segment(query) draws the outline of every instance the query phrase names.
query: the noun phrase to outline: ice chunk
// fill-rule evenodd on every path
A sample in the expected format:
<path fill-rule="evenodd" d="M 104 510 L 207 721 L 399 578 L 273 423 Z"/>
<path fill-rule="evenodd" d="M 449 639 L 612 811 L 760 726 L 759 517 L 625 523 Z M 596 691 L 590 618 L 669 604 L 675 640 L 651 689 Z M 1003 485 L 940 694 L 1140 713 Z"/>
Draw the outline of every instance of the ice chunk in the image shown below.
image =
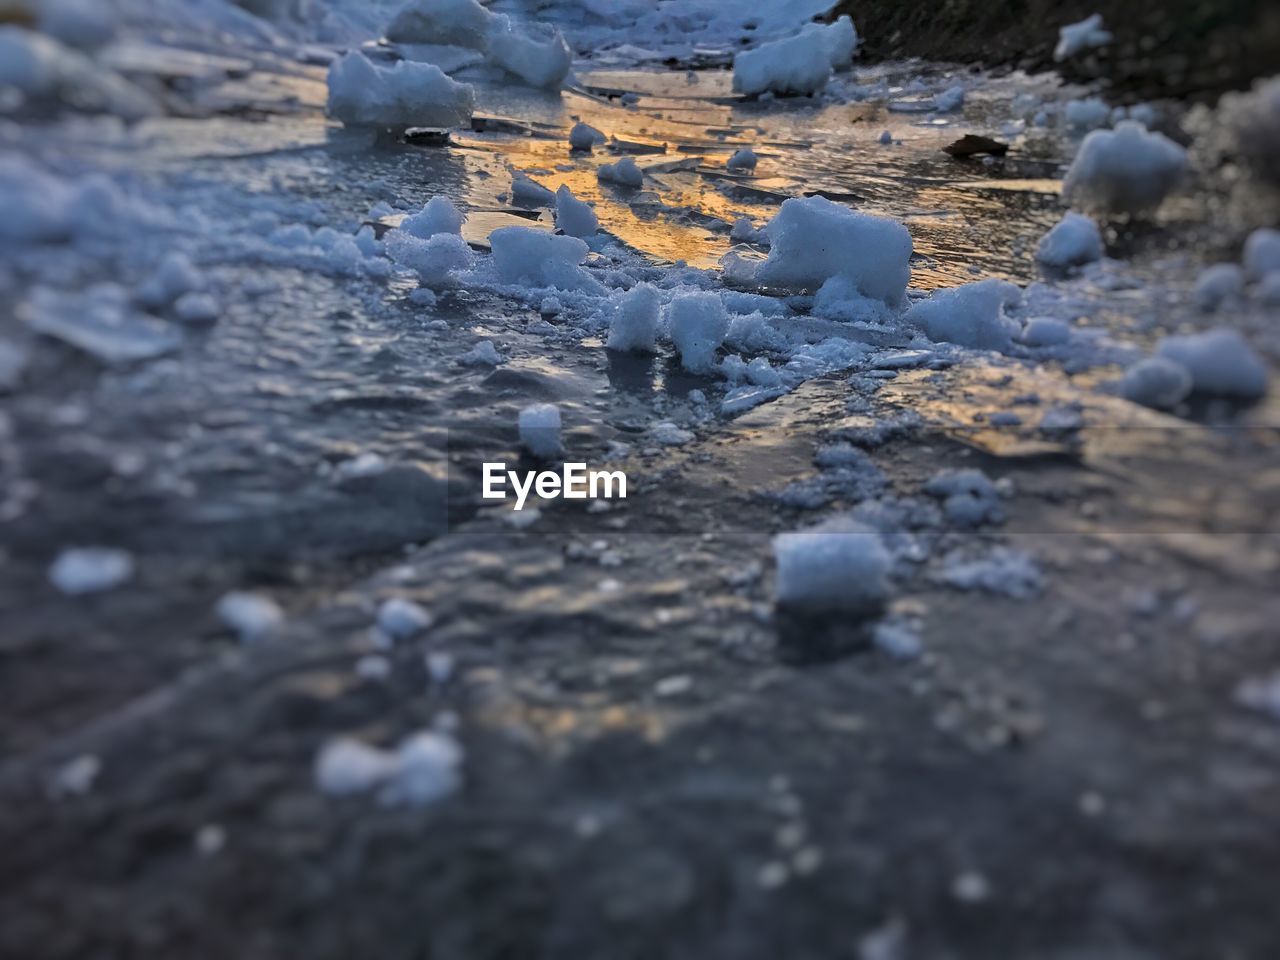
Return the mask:
<path fill-rule="evenodd" d="M 555 195 L 555 216 L 557 226 L 567 235 L 581 238 L 593 236 L 598 231 L 598 218 L 589 204 L 574 197 L 568 185 L 561 185 Z"/>
<path fill-rule="evenodd" d="M 545 24 L 526 20 L 517 22 L 502 14 L 492 15 L 488 39 L 489 58 L 495 63 L 535 87 L 558 90 L 572 67 L 572 56 L 560 31 Z"/>
<path fill-rule="evenodd" d="M 1124 121 L 1112 131 L 1096 130 L 1085 138 L 1064 179 L 1063 196 L 1071 203 L 1085 208 L 1132 215 L 1153 211 L 1182 179 L 1187 167 L 1186 150 L 1162 134 L 1149 132 L 1136 121 Z"/>
<path fill-rule="evenodd" d="M 739 149 L 727 160 L 726 165 L 727 169 L 732 170 L 741 170 L 750 171 L 754 170 L 758 162 L 758 157 L 750 147 L 744 147 Z"/>
<path fill-rule="evenodd" d="M 1064 114 L 1067 127 L 1078 133 L 1084 133 L 1107 125 L 1111 118 L 1111 110 L 1103 99 L 1094 97 L 1067 101 Z"/>
<path fill-rule="evenodd" d="M 423 239 L 427 239 L 439 233 L 460 234 L 465 217 L 448 198 L 443 196 L 434 196 L 419 213 L 406 218 L 402 223 L 400 229 L 409 235 Z"/>
<path fill-rule="evenodd" d="M 852 21 L 842 16 L 838 22 L 829 25 L 809 24 L 794 36 L 764 43 L 752 49 L 736 53 L 733 63 L 733 89 L 749 96 L 769 92 L 780 95 L 802 95 L 815 93 L 826 86 L 833 67 L 845 66 L 851 61 L 857 40 Z"/>
<path fill-rule="evenodd" d="M 1225 328 L 1218 328 L 1203 333 L 1165 337 L 1157 346 L 1158 355 L 1183 365 L 1191 375 L 1194 392 L 1250 399 L 1266 394 L 1268 373 L 1265 363 L 1236 330 Z"/>
<path fill-rule="evenodd" d="M 714 369 L 716 352 L 723 342 L 728 330 L 728 319 L 723 303 L 716 294 L 707 292 L 683 293 L 673 297 L 667 309 L 669 334 L 686 370 L 697 373 L 707 373 Z"/>
<path fill-rule="evenodd" d="M 814 291 L 832 277 L 846 277 L 863 296 L 897 305 L 902 301 L 910 275 L 911 236 L 903 225 L 894 221 L 857 212 L 821 196 L 787 199 L 766 228 L 771 244 L 769 256 L 756 272 L 755 279 L 760 284 Z"/>
<path fill-rule="evenodd" d="M 962 85 L 953 85 L 934 97 L 934 108 L 939 112 L 953 112 L 962 106 L 965 98 L 966 91 Z"/>
<path fill-rule="evenodd" d="M 1192 378 L 1190 373 L 1182 364 L 1167 358 L 1158 356 L 1141 360 L 1130 367 L 1125 373 L 1120 385 L 1121 395 L 1134 403 L 1158 409 L 1167 409 L 1175 406 L 1186 398 L 1192 391 Z"/>
<path fill-rule="evenodd" d="M 659 316 L 659 294 L 650 284 L 641 283 L 636 285 L 621 298 L 611 319 L 607 348 L 618 351 L 654 352 Z"/>
<path fill-rule="evenodd" d="M 1019 303 L 1021 293 L 1015 284 L 996 279 L 989 279 L 935 292 L 931 298 L 912 307 L 905 319 L 922 329 L 930 339 L 936 342 L 949 342 L 980 349 L 1004 350 L 1009 347 L 1013 336 L 1018 330 L 1017 323 L 1005 315 L 1004 307 Z"/>
<path fill-rule="evenodd" d="M 1269 78 L 1255 80 L 1251 92 L 1224 94 L 1219 103 L 1218 113 L 1227 132 L 1228 148 L 1250 166 L 1257 175 L 1275 182 L 1280 182 L 1280 88 L 1280 75 Z"/>
<path fill-rule="evenodd" d="M 1098 226 L 1092 219 L 1079 213 L 1068 212 L 1059 223 L 1041 238 L 1036 251 L 1036 260 L 1046 266 L 1058 269 L 1081 265 L 1099 260 L 1103 255 L 1103 243 Z"/>
<path fill-rule="evenodd" d="M 1003 523 L 1004 515 L 997 487 L 982 471 L 972 468 L 960 469 L 945 469 L 935 474 L 923 487 L 926 493 L 942 500 L 945 516 L 955 525 L 964 528 L 973 528 L 989 523 Z"/>
<path fill-rule="evenodd" d="M 523 447 L 536 458 L 544 460 L 552 460 L 559 456 L 562 450 L 561 433 L 561 416 L 558 406 L 550 403 L 540 403 L 525 407 L 518 414 L 518 425 L 520 441 Z"/>
<path fill-rule="evenodd" d="M 465 366 L 496 366 L 502 363 L 502 358 L 491 340 L 481 340 L 473 348 L 458 357 L 457 362 Z"/>
<path fill-rule="evenodd" d="M 1068 342 L 1071 337 L 1071 328 L 1069 324 L 1056 318 L 1046 317 L 1032 317 L 1027 321 L 1018 337 L 1020 342 L 1030 347 L 1042 347 L 1059 346 Z"/>
<path fill-rule="evenodd" d="M 401 598 L 389 598 L 380 605 L 377 616 L 377 626 L 388 636 L 396 640 L 408 640 L 429 628 L 433 622 L 433 617 L 427 610 L 417 603 Z"/>
<path fill-rule="evenodd" d="M 542 287 L 555 287 L 562 290 L 595 289 L 599 286 L 579 265 L 584 261 L 589 251 L 587 244 L 579 238 L 552 234 L 533 228 L 513 226 L 496 229 L 490 236 L 493 259 L 501 278 L 510 283 L 524 283 Z"/>
<path fill-rule="evenodd" d="M 638 188 L 643 185 L 643 174 L 636 164 L 633 158 L 626 156 L 616 162 L 601 165 L 597 171 L 597 177 L 600 182 L 611 182 L 627 187 Z"/>
<path fill-rule="evenodd" d="M 598 144 L 605 142 L 605 135 L 597 129 L 583 122 L 577 122 L 570 131 L 569 142 L 572 150 L 577 151 L 589 152 Z"/>
<path fill-rule="evenodd" d="M 1280 272 L 1280 230 L 1261 228 L 1252 232 L 1245 242 L 1243 258 L 1245 270 L 1250 280 L 1261 280 L 1265 275 Z"/>
<path fill-rule="evenodd" d="M 454 284 L 458 272 L 470 269 L 474 261 L 474 256 L 470 248 L 460 235 L 449 233 L 436 233 L 424 240 L 397 230 L 387 240 L 387 252 L 393 261 L 415 272 L 425 286 L 437 289 Z"/>
<path fill-rule="evenodd" d="M 1220 263 L 1205 268 L 1198 276 L 1192 291 L 1192 296 L 1197 305 L 1204 311 L 1214 311 L 1224 304 L 1238 302 L 1244 297 L 1245 271 L 1236 264 Z"/>
<path fill-rule="evenodd" d="M 877 141 L 882 145 L 891 145 L 893 142 L 893 136 L 889 130 L 883 130 Z"/>
<path fill-rule="evenodd" d="M 390 127 L 451 127 L 469 123 L 474 109 L 474 92 L 469 85 L 455 82 L 433 64 L 400 60 L 388 68 L 376 66 L 359 52 L 351 52 L 333 63 L 328 74 L 328 115 L 348 125 Z"/>
<path fill-rule="evenodd" d="M 105 547 L 67 548 L 59 553 L 48 572 L 49 579 L 58 590 L 70 596 L 99 592 L 115 588 L 132 578 L 135 564 L 132 554 L 125 550 Z"/>
<path fill-rule="evenodd" d="M 775 597 L 778 607 L 808 615 L 841 615 L 859 618 L 875 616 L 883 610 L 889 591 L 888 579 L 890 559 L 879 534 L 842 518 L 805 530 L 780 535 L 774 538 L 773 545 L 777 566 Z"/>
<path fill-rule="evenodd" d="M 232 591 L 223 595 L 216 604 L 215 613 L 222 624 L 231 631 L 235 632 L 242 643 L 251 645 L 266 640 L 283 626 L 285 619 L 283 611 L 275 601 L 263 595 L 244 591 Z"/>
<path fill-rule="evenodd" d="M 1103 47 L 1110 43 L 1113 38 L 1111 33 L 1103 28 L 1103 19 L 1101 14 L 1096 13 L 1083 20 L 1060 28 L 1059 39 L 1054 51 L 1054 59 L 1060 62 L 1071 58 L 1086 50 Z"/>
<path fill-rule="evenodd" d="M 397 43 L 449 45 L 484 51 L 488 48 L 491 14 L 476 0 L 411 0 L 399 9 L 385 29 L 385 38 Z"/>
<path fill-rule="evenodd" d="M 538 183 L 522 173 L 518 173 L 513 177 L 512 186 L 512 199 L 514 203 L 535 207 L 551 207 L 555 205 L 556 195 L 546 187 Z"/>

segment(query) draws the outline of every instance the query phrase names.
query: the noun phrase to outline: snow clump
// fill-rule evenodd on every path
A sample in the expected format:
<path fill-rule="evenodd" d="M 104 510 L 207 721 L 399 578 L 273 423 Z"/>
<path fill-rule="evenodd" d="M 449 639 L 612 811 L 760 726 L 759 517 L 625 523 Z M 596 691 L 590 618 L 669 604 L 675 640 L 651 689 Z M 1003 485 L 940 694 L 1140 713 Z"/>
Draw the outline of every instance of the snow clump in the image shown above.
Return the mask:
<path fill-rule="evenodd" d="M 1004 514 L 996 485 L 982 471 L 972 468 L 962 469 L 944 469 L 933 476 L 924 486 L 924 492 L 943 501 L 943 513 L 952 524 L 963 528 L 975 528 L 988 523 L 996 524 L 1004 521 Z"/>
<path fill-rule="evenodd" d="M 464 366 L 494 367 L 502 363 L 502 358 L 499 354 L 496 347 L 491 340 L 481 340 L 470 349 L 457 358 L 457 362 Z"/>
<path fill-rule="evenodd" d="M 505 14 L 493 15 L 490 29 L 488 51 L 490 59 L 505 70 L 535 87 L 558 90 L 569 73 L 572 65 L 572 56 L 562 34 L 556 29 L 537 22 L 513 23 Z"/>
<path fill-rule="evenodd" d="M 512 201 L 520 205 L 539 207 L 551 207 L 555 205 L 555 195 L 551 190 L 535 181 L 523 173 L 518 172 L 513 176 L 512 185 Z"/>
<path fill-rule="evenodd" d="M 1096 130 L 1085 138 L 1064 179 L 1063 198 L 1074 205 L 1113 213 L 1136 215 L 1153 211 L 1179 183 L 1187 170 L 1186 151 L 1163 134 L 1149 132 L 1136 121 L 1124 121 L 1113 130 Z"/>
<path fill-rule="evenodd" d="M 43 33 L 60 41 L 68 46 L 87 51 L 94 51 L 108 44 L 115 37 L 115 24 L 109 8 L 98 0 L 43 0 L 37 6 L 37 28 Z"/>
<path fill-rule="evenodd" d="M 753 171 L 758 164 L 758 157 L 750 147 L 744 147 L 737 150 L 726 162 L 727 169 L 734 171 Z"/>
<path fill-rule="evenodd" d="M 1104 47 L 1112 41 L 1113 35 L 1103 28 L 1103 19 L 1101 14 L 1096 13 L 1083 20 L 1060 28 L 1059 39 L 1054 51 L 1054 60 L 1060 62 L 1069 59 L 1086 50 Z"/>
<path fill-rule="evenodd" d="M 570 131 L 569 142 L 571 149 L 575 151 L 589 152 L 598 144 L 605 142 L 605 135 L 599 130 L 583 122 L 577 122 Z"/>
<path fill-rule="evenodd" d="M 561 428 L 561 416 L 558 406 L 550 403 L 538 403 L 523 408 L 518 414 L 518 426 L 520 441 L 523 447 L 534 457 L 543 460 L 552 460 L 562 453 Z"/>
<path fill-rule="evenodd" d="M 821 196 L 787 199 L 765 229 L 771 242 L 769 257 L 756 270 L 755 279 L 758 284 L 813 291 L 837 276 L 846 279 L 862 296 L 896 306 L 902 302 L 910 276 L 911 237 L 904 225 L 891 220 L 857 212 Z"/>
<path fill-rule="evenodd" d="M 496 229 L 490 236 L 493 262 L 500 277 L 510 284 L 531 284 L 538 287 L 553 287 L 564 290 L 594 290 L 600 286 L 579 265 L 585 260 L 589 252 L 587 244 L 577 237 L 558 235 L 534 228 L 514 226 Z"/>
<path fill-rule="evenodd" d="M 575 198 L 567 185 L 561 185 L 555 193 L 555 222 L 562 232 L 573 237 L 583 238 L 593 236 L 598 230 L 598 219 L 592 207 L 584 201 Z"/>
<path fill-rule="evenodd" d="M 1193 384 L 1190 372 L 1181 364 L 1165 357 L 1157 356 L 1141 360 L 1127 369 L 1120 383 L 1120 395 L 1132 402 L 1155 409 L 1169 409 L 1180 403 L 1191 393 Z"/>
<path fill-rule="evenodd" d="M 765 43 L 735 55 L 733 63 L 733 89 L 748 96 L 770 91 L 779 95 L 802 95 L 815 93 L 825 87 L 833 69 L 846 66 L 851 62 L 857 43 L 856 31 L 849 17 L 843 16 L 832 25 L 809 24 L 794 36 Z"/>
<path fill-rule="evenodd" d="M 694 373 L 707 373 L 714 369 L 716 352 L 723 342 L 730 326 L 723 303 L 715 293 L 695 292 L 676 295 L 667 307 L 668 330 L 685 369 Z"/>
<path fill-rule="evenodd" d="M 448 198 L 440 195 L 431 198 L 419 213 L 407 217 L 401 224 L 400 229 L 409 235 L 422 239 L 428 239 L 437 234 L 443 233 L 452 234 L 460 234 L 465 217 Z"/>
<path fill-rule="evenodd" d="M 314 768 L 315 783 L 321 792 L 330 796 L 351 796 L 379 789 L 379 801 L 389 805 L 423 806 L 440 799 L 455 791 L 461 783 L 460 768 L 463 758 L 462 749 L 452 737 L 444 733 L 425 731 L 406 737 L 394 751 L 379 749 L 349 737 L 340 738 L 325 745 L 317 757 Z"/>
<path fill-rule="evenodd" d="M 907 313 L 905 319 L 918 327 L 934 342 L 949 342 L 978 349 L 1005 350 L 1010 346 L 1013 337 L 1019 330 L 1017 323 L 1005 314 L 1005 308 L 1020 303 L 1021 295 L 1019 288 L 1010 282 L 996 279 L 987 279 L 936 292 L 931 298 L 915 305 Z"/>
<path fill-rule="evenodd" d="M 1098 226 L 1092 219 L 1079 213 L 1069 212 L 1039 242 L 1035 256 L 1037 261 L 1046 266 L 1059 269 L 1082 265 L 1099 260 L 1103 255 L 1103 243 Z"/>
<path fill-rule="evenodd" d="M 396 263 L 416 273 L 421 283 L 428 288 L 437 289 L 449 286 L 456 282 L 456 274 L 470 269 L 474 262 L 474 256 L 468 244 L 457 233 L 439 232 L 424 240 L 397 230 L 387 240 L 387 255 Z"/>
<path fill-rule="evenodd" d="M 1243 257 L 1245 270 L 1250 280 L 1260 280 L 1268 275 L 1280 272 L 1280 230 L 1261 228 L 1252 232 L 1246 240 Z"/>
<path fill-rule="evenodd" d="M 233 590 L 222 595 L 213 609 L 220 623 L 233 633 L 245 644 L 254 644 L 268 638 L 284 625 L 284 612 L 276 602 L 269 597 L 241 590 Z"/>
<path fill-rule="evenodd" d="M 163 257 L 155 271 L 136 291 L 137 299 L 143 306 L 154 309 L 168 306 L 184 295 L 201 291 L 205 288 L 205 278 L 186 254 L 178 251 L 171 251 Z"/>
<path fill-rule="evenodd" d="M 391 598 L 384 601 L 379 607 L 377 617 L 377 626 L 384 633 L 395 640 L 408 640 L 429 628 L 433 622 L 433 617 L 427 610 L 417 603 L 401 598 Z"/>
<path fill-rule="evenodd" d="M 103 547 L 67 548 L 59 553 L 48 572 L 51 583 L 62 593 L 73 596 L 105 591 L 119 586 L 132 578 L 135 566 L 132 554 L 125 550 Z"/>
<path fill-rule="evenodd" d="M 1107 125 L 1112 117 L 1112 110 L 1102 98 L 1092 97 L 1080 99 L 1074 99 L 1067 102 L 1064 109 L 1064 119 L 1068 129 L 1077 133 L 1084 133 Z"/>
<path fill-rule="evenodd" d="M 360 52 L 350 52 L 332 64 L 328 74 L 328 115 L 351 126 L 406 127 L 452 127 L 469 123 L 474 110 L 474 90 L 468 85 L 454 81 L 433 64 L 400 60 L 388 68 L 378 67 Z"/>
<path fill-rule="evenodd" d="M 487 47 L 491 15 L 477 0 L 411 0 L 399 9 L 385 29 L 385 37 L 392 42 L 458 46 L 481 51 Z"/>
<path fill-rule="evenodd" d="M 572 57 L 560 31 L 538 22 L 513 23 L 507 15 L 491 13 L 475 0 L 410 0 L 395 15 L 385 30 L 387 39 L 398 43 L 461 47 L 483 53 L 490 62 L 535 87 L 559 89 L 571 69 Z"/>
<path fill-rule="evenodd" d="M 607 347 L 612 350 L 654 353 L 659 317 L 660 299 L 657 290 L 647 283 L 640 283 L 627 292 L 620 300 L 611 319 Z"/>
<path fill-rule="evenodd" d="M 1218 114 L 1225 126 L 1233 153 L 1244 160 L 1257 175 L 1273 182 L 1280 182 L 1280 163 L 1276 162 L 1280 154 L 1280 75 L 1265 79 L 1256 80 L 1250 93 L 1226 93 L 1220 100 Z"/>
<path fill-rule="evenodd" d="M 1192 292 L 1193 299 L 1202 310 L 1215 311 L 1222 305 L 1241 301 L 1244 294 L 1245 272 L 1240 266 L 1230 263 L 1220 263 L 1205 268 L 1196 279 Z"/>
<path fill-rule="evenodd" d="M 1020 343 L 1033 348 L 1060 346 L 1069 342 L 1071 337 L 1071 328 L 1068 323 L 1057 318 L 1040 316 L 1028 318 L 1017 338 Z"/>
<path fill-rule="evenodd" d="M 1218 328 L 1202 333 L 1164 337 L 1157 346 L 1157 355 L 1183 365 L 1190 374 L 1194 392 L 1247 399 L 1255 399 L 1266 394 L 1268 373 L 1265 363 L 1236 330 L 1226 328 Z"/>
<path fill-rule="evenodd" d="M 890 558 L 878 533 L 844 518 L 837 518 L 809 529 L 780 535 L 774 538 L 773 545 L 777 566 L 775 597 L 777 607 L 808 615 L 845 615 L 860 618 L 875 616 L 883 611 L 889 592 L 888 578 Z"/>
<path fill-rule="evenodd" d="M 614 163 L 602 164 L 597 171 L 597 179 L 601 182 L 611 182 L 625 187 L 638 188 L 643 185 L 643 174 L 632 157 L 626 156 Z"/>

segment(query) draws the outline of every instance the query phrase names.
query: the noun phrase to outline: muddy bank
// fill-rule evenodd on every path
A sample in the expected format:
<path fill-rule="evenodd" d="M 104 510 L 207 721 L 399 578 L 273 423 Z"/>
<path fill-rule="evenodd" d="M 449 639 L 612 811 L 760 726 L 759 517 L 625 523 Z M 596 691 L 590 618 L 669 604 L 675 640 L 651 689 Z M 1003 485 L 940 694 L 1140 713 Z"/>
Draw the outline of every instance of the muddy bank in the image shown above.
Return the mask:
<path fill-rule="evenodd" d="M 1058 66 L 1068 79 L 1106 78 L 1117 93 L 1130 100 L 1186 96 L 1211 97 L 1227 90 L 1247 87 L 1254 78 L 1275 73 L 1280 63 L 1280 7 L 1257 0 L 1175 0 L 1142 8 L 1122 0 L 1008 0 L 997 4 L 981 0 L 957 0 L 941 5 L 905 4 L 888 1 L 855 3 L 844 0 L 839 9 L 852 15 L 863 40 L 862 57 L 873 60 L 913 57 L 1040 69 L 1052 67 L 1058 28 L 1099 12 L 1116 39 L 1109 47 Z"/>

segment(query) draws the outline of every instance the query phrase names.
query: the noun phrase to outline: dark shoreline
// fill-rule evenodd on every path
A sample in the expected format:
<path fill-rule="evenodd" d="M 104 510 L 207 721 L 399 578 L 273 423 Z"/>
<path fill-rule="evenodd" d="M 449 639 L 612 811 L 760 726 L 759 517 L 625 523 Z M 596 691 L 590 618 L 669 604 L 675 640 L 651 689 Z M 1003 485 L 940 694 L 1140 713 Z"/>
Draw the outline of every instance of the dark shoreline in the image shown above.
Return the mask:
<path fill-rule="evenodd" d="M 952 0 L 940 5 L 915 5 L 889 1 L 841 0 L 836 12 L 851 14 L 862 40 L 862 56 L 870 61 L 914 56 L 953 62 L 1014 66 L 1030 70 L 1057 68 L 1071 80 L 1107 79 L 1118 100 L 1133 101 L 1170 97 L 1213 99 L 1227 90 L 1248 88 L 1254 79 L 1280 72 L 1280 5 L 1256 0 L 1170 0 L 1144 8 L 1125 0 Z M 1098 11 L 1116 38 L 1110 47 L 1060 65 L 1052 60 L 1059 27 L 1078 21 Z"/>

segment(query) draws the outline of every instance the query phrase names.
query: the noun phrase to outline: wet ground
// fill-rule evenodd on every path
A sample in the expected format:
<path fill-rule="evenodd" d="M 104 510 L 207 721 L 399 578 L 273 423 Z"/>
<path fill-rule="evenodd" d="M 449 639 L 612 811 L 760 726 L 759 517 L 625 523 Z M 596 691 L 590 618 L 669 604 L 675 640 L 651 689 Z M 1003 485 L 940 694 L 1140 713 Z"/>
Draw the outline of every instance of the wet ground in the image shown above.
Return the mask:
<path fill-rule="evenodd" d="M 1059 131 L 1031 131 L 1001 163 L 954 162 L 939 149 L 967 131 L 999 135 L 1015 93 L 1054 91 L 1053 78 L 980 77 L 959 116 L 887 112 L 883 102 L 742 104 L 721 72 L 579 71 L 579 87 L 558 97 L 504 87 L 481 89 L 478 113 L 503 121 L 432 147 L 373 140 L 323 122 L 323 71 L 285 63 L 246 71 L 207 64 L 188 118 L 149 121 L 131 132 L 82 124 L 22 129 L 17 147 L 54 158 L 87 157 L 208 218 L 198 255 L 226 293 L 223 316 L 159 359 L 105 368 L 9 317 L 38 266 L 17 261 L 3 290 L 4 330 L 32 351 L 21 385 L 2 398 L 5 549 L 0 586 L 3 723 L 0 954 L 33 957 L 992 957 L 1272 957 L 1279 945 L 1268 897 L 1278 867 L 1280 725 L 1235 702 L 1238 681 L 1274 668 L 1280 543 L 1275 399 L 1246 410 L 1211 404 L 1162 415 L 1131 406 L 1102 387 L 1161 331 L 1208 323 L 1186 301 L 1198 265 L 1236 252 L 1242 233 L 1270 215 L 1208 177 L 1151 225 L 1110 224 L 1111 263 L 1081 278 L 1039 278 L 1033 244 L 1059 218 L 1058 178 L 1072 145 Z M 918 366 L 901 334 L 810 319 L 814 341 L 835 335 L 874 347 L 855 367 L 828 371 L 736 417 L 716 413 L 724 381 L 685 374 L 666 353 L 638 359 L 604 351 L 598 330 L 485 291 L 459 290 L 419 307 L 404 284 L 245 260 L 236 244 L 263 205 L 278 204 L 280 220 L 388 227 L 441 192 L 474 211 L 467 235 L 480 248 L 491 225 L 534 221 L 509 200 L 511 167 L 589 200 L 618 244 L 598 254 L 659 280 L 674 261 L 713 268 L 739 215 L 763 223 L 785 197 L 816 192 L 907 223 L 915 243 L 912 286 L 926 290 L 990 276 L 1048 283 L 1036 296 L 1098 333 L 1088 357 L 966 355 Z M 789 623 L 773 614 L 770 537 L 841 509 L 861 509 L 895 544 L 893 623 L 919 631 L 924 653 L 898 660 L 858 627 Z M 546 503 L 532 522 L 478 501 L 478 461 L 516 458 L 516 411 L 538 399 L 561 405 L 569 450 L 627 469 L 633 495 L 605 510 Z M 311 777 L 316 750 L 337 734 L 385 744 L 432 725 L 453 730 L 467 751 L 461 792 L 424 811 L 321 796 Z M 975 532 L 952 529 L 920 488 L 942 466 L 977 466 L 1005 484 L 1004 524 Z M 46 567 L 63 545 L 122 545 L 138 557 L 136 579 L 110 594 L 67 599 L 47 584 Z M 290 614 L 284 637 L 244 649 L 214 620 L 213 602 L 232 586 L 268 591 Z M 378 600 L 408 596 L 433 611 L 435 627 L 390 651 L 386 678 L 360 674 Z M 578 117 L 621 139 L 647 172 L 640 192 L 601 187 L 593 170 L 614 155 L 571 156 L 564 138 Z M 166 237 L 106 256 L 71 258 L 68 287 L 134 274 Z M 946 84 L 947 67 L 869 67 L 856 80 L 907 100 L 911 78 Z M 843 440 L 866 450 L 875 469 L 852 476 L 814 464 L 818 447 Z M 90 792 L 52 798 L 55 771 L 82 755 L 102 762 Z M 726 176 L 722 160 L 746 142 L 763 158 L 753 177 Z M 457 364 L 478 339 L 493 339 L 505 360 L 498 368 Z M 1238 317 L 1273 363 L 1280 343 L 1266 317 Z M 1078 411 L 1084 427 L 1056 434 L 1036 427 L 1048 408 Z M 996 571 L 984 590 L 955 588 L 963 559 Z M 669 419 L 694 434 L 681 446 L 654 441 L 653 426 Z M 363 477 L 338 466 L 369 452 L 391 468 Z M 425 654 L 448 654 L 451 670 L 428 670 Z"/>

